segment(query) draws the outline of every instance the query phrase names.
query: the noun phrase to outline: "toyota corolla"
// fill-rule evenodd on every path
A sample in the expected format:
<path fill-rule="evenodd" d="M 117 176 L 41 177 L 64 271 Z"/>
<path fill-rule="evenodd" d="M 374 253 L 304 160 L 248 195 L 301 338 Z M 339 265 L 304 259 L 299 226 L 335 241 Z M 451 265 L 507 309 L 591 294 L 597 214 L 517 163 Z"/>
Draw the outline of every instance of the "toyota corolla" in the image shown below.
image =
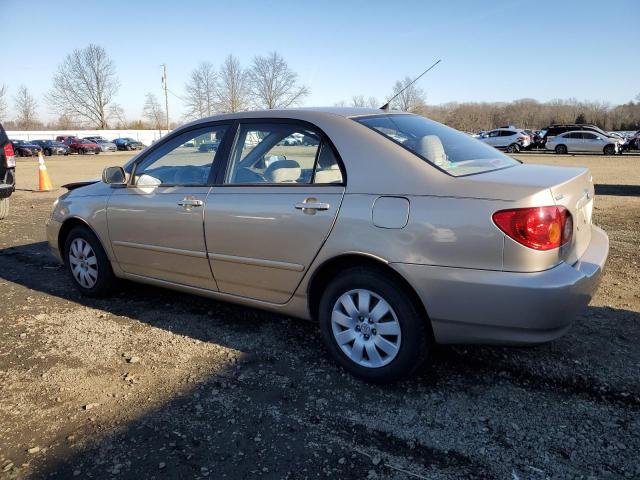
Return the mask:
<path fill-rule="evenodd" d="M 575 316 L 586 307 L 596 287 L 608 253 L 608 236 L 592 223 L 594 188 L 590 172 L 584 168 L 526 165 L 458 131 L 417 115 L 366 109 L 309 109 L 237 113 L 202 119 L 179 128 L 133 158 L 126 166 L 106 168 L 101 181 L 74 183 L 56 202 L 46 228 L 51 251 L 64 263 L 77 288 L 86 295 L 107 295 L 122 278 L 264 309 L 319 322 L 327 350 L 346 370 L 370 382 L 389 382 L 407 376 L 419 366 L 433 343 L 534 344 L 549 341 L 567 332 Z M 206 142 L 218 145 L 215 150 L 195 147 Z"/>

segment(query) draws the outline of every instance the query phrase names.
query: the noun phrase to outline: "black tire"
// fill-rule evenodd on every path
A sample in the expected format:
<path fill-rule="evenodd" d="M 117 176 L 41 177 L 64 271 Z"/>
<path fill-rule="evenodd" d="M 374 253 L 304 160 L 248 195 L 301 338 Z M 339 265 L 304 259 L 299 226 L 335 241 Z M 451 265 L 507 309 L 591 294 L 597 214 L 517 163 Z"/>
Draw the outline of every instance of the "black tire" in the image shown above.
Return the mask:
<path fill-rule="evenodd" d="M 0 220 L 1 220 L 7 217 L 9 213 L 9 197 L 5 197 L 5 198 L 0 199 Z"/>
<path fill-rule="evenodd" d="M 606 145 L 603 150 L 603 154 L 606 155 L 615 155 L 615 149 L 614 145 L 609 144 L 611 145 Z"/>
<path fill-rule="evenodd" d="M 520 151 L 520 147 L 518 144 L 514 143 L 514 144 L 509 145 L 506 150 L 509 153 L 517 153 Z"/>
<path fill-rule="evenodd" d="M 52 155 L 52 151 L 49 149 L 45 149 L 44 151 L 44 155 L 46 156 L 50 156 Z"/>
<path fill-rule="evenodd" d="M 567 154 L 568 151 L 566 146 L 564 145 L 557 145 L 555 148 L 555 153 L 558 154 Z"/>
<path fill-rule="evenodd" d="M 83 295 L 91 297 L 100 297 L 110 295 L 115 289 L 117 280 L 114 274 L 109 260 L 100 242 L 94 233 L 87 226 L 78 226 L 73 228 L 66 238 L 64 243 L 63 258 L 68 272 L 74 285 Z M 97 278 L 94 285 L 89 288 L 82 285 L 73 274 L 69 251 L 70 253 L 72 242 L 76 239 L 82 239 L 90 245 L 95 255 L 97 263 Z"/>
<path fill-rule="evenodd" d="M 383 271 L 371 268 L 353 267 L 343 272 L 330 283 L 323 293 L 319 307 L 319 319 L 323 340 L 332 357 L 346 370 L 355 376 L 366 381 L 379 384 L 396 382 L 412 374 L 425 360 L 432 338 L 430 327 L 422 309 L 408 292 L 393 278 Z M 332 330 L 332 312 L 335 304 L 342 295 L 356 289 L 366 289 L 384 299 L 391 307 L 396 314 L 401 332 L 401 340 L 398 352 L 391 362 L 383 366 L 375 368 L 359 365 L 345 354 L 337 343 Z"/>

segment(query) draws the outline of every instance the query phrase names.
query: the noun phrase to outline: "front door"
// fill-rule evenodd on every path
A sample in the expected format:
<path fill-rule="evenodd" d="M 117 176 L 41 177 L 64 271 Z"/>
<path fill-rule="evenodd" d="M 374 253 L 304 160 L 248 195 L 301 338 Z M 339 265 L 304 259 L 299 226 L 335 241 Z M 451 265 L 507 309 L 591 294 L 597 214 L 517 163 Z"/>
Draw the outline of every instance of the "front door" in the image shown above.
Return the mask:
<path fill-rule="evenodd" d="M 117 262 L 126 273 L 191 286 L 213 290 L 217 289 L 207 257 L 203 229 L 205 202 L 212 183 L 213 174 L 212 167 L 215 163 L 220 144 L 228 127 L 227 125 L 211 125 L 190 130 L 164 142 L 144 156 L 134 168 L 128 187 L 114 190 L 106 209 L 110 239 Z"/>
<path fill-rule="evenodd" d="M 262 123 L 243 122 L 239 125 L 223 184 L 213 188 L 207 199 L 205 215 L 205 236 L 212 268 L 221 292 L 276 303 L 284 303 L 290 299 L 308 268 L 331 231 L 344 194 L 343 176 L 335 151 L 322 134 L 306 124 L 266 121 Z"/>

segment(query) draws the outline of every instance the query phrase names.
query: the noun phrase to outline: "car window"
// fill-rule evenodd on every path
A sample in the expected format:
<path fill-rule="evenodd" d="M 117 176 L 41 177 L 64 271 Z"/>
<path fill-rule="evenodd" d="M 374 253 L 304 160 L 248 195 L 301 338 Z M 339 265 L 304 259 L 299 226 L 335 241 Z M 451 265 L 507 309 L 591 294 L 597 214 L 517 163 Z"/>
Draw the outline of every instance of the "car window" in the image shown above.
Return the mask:
<path fill-rule="evenodd" d="M 515 133 L 516 132 L 505 130 L 501 132 L 501 136 L 506 136 L 504 137 L 515 135 Z"/>
<path fill-rule="evenodd" d="M 312 181 L 314 169 L 322 141 L 320 134 L 306 127 L 296 124 L 278 123 L 268 124 L 242 124 L 239 130 L 237 140 L 232 152 L 225 180 L 225 184 L 308 184 Z"/>
<path fill-rule="evenodd" d="M 496 137 L 500 136 L 500 131 L 496 131 L 498 130 L 489 132 L 488 137 Z"/>
<path fill-rule="evenodd" d="M 597 137 L 595 134 L 587 132 L 584 132 L 582 135 L 584 139 L 591 140 L 597 139 L 595 138 Z"/>
<path fill-rule="evenodd" d="M 226 125 L 205 127 L 183 133 L 160 145 L 147 156 L 135 169 L 134 184 L 141 186 L 177 185 L 185 186 L 207 185 L 211 168 L 218 153 L 217 145 L 221 142 L 228 128 Z M 199 148 L 204 144 L 216 144 L 215 148 Z"/>
<path fill-rule="evenodd" d="M 370 128 L 406 148 L 424 160 L 453 176 L 469 175 L 519 165 L 519 162 L 503 154 L 491 146 L 475 139 L 466 134 L 421 116 L 406 114 L 389 114 L 354 118 L 353 120 Z"/>

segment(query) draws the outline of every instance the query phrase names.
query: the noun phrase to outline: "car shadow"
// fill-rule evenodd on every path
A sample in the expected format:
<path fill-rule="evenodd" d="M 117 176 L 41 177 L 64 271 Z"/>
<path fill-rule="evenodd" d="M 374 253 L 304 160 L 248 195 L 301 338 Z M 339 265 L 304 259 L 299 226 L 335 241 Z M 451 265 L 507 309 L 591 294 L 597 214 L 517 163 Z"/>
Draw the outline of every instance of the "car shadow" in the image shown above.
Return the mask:
<path fill-rule="evenodd" d="M 42 477 L 70 478 L 76 474 L 96 478 L 110 478 L 117 473 L 121 478 L 178 477 L 245 478 L 256 474 L 268 478 L 302 478 L 322 469 L 318 459 L 338 467 L 337 478 L 365 478 L 372 467 L 369 457 L 349 454 L 344 464 L 345 447 L 373 447 L 397 456 L 409 450 L 415 461 L 464 477 L 483 473 L 492 478 L 492 468 L 476 457 L 415 444 L 358 422 L 356 411 L 387 404 L 399 406 L 427 400 L 446 407 L 447 398 L 458 394 L 482 398 L 485 390 L 499 384 L 511 385 L 528 392 L 561 393 L 568 397 L 640 406 L 638 381 L 608 371 L 609 363 L 632 361 L 614 352 L 603 352 L 603 338 L 610 334 L 611 322 L 615 318 L 621 341 L 632 348 L 640 342 L 640 313 L 605 307 L 590 307 L 572 332 L 558 341 L 532 348 L 511 348 L 480 346 L 436 347 L 428 363 L 409 380 L 385 387 L 366 384 L 347 375 L 327 358 L 316 325 L 275 314 L 149 286 L 124 282 L 120 292 L 110 299 L 91 299 L 78 294 L 66 272 L 48 252 L 46 241 L 0 249 L 0 278 L 40 293 L 138 321 L 181 335 L 241 351 L 238 362 L 213 374 L 200 383 L 178 393 L 167 402 L 122 425 L 86 447 L 63 452 L 42 467 Z M 330 410 L 323 402 L 332 401 Z"/>
<path fill-rule="evenodd" d="M 596 195 L 628 196 L 640 196 L 640 185 L 630 185 L 608 184 L 596 184 L 594 185 Z"/>

